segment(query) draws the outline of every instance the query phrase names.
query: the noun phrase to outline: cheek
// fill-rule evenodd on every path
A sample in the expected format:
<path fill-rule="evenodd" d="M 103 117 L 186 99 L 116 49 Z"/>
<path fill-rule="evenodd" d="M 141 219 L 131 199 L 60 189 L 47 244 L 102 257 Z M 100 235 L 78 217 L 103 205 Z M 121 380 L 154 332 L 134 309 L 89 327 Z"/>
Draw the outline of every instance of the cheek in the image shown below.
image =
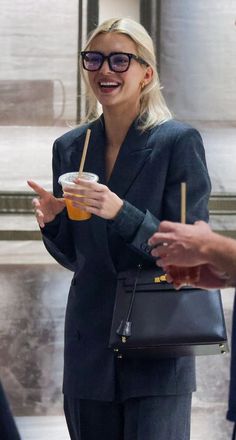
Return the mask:
<path fill-rule="evenodd" d="M 89 85 L 94 92 L 95 90 L 95 74 L 90 72 L 88 74 L 88 81 Z"/>
<path fill-rule="evenodd" d="M 140 85 L 141 81 L 137 80 L 138 79 L 134 77 L 130 79 L 128 80 L 130 81 L 125 82 L 126 87 L 126 93 L 132 95 L 140 95 L 141 93 L 141 89 Z"/>
<path fill-rule="evenodd" d="M 135 69 L 134 71 L 130 70 L 127 75 L 125 79 L 124 77 L 125 82 L 130 89 L 134 91 L 140 90 L 140 85 L 143 79 L 143 74 L 142 76 L 138 70 L 138 73 Z"/>

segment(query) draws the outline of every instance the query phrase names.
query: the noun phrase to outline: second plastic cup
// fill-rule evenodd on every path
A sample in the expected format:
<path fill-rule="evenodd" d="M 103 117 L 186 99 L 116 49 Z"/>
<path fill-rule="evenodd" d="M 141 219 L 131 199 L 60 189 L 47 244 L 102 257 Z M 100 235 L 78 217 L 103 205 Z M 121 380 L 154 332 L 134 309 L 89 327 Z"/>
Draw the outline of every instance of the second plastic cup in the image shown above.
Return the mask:
<path fill-rule="evenodd" d="M 169 273 L 173 279 L 174 284 L 179 288 L 183 287 L 187 285 L 193 285 L 194 287 L 195 283 L 199 280 L 199 275 L 200 275 L 199 271 L 199 267 L 187 267 L 169 266 Z"/>
<path fill-rule="evenodd" d="M 89 172 L 83 172 L 79 174 L 78 172 L 70 172 L 60 176 L 58 182 L 62 185 L 63 191 L 65 187 L 66 188 L 67 188 L 66 194 L 70 194 L 68 190 L 69 188 L 78 189 L 83 188 L 78 184 L 73 181 L 78 178 L 88 181 L 93 182 L 97 182 L 99 178 L 98 177 L 97 175 Z M 65 199 L 67 208 L 68 216 L 71 220 L 81 221 L 82 220 L 86 220 L 90 218 L 91 218 L 91 213 L 86 212 L 82 210 L 78 207 L 74 207 L 71 200 L 69 200 Z M 79 197 L 83 196 L 77 195 L 75 196 Z"/>

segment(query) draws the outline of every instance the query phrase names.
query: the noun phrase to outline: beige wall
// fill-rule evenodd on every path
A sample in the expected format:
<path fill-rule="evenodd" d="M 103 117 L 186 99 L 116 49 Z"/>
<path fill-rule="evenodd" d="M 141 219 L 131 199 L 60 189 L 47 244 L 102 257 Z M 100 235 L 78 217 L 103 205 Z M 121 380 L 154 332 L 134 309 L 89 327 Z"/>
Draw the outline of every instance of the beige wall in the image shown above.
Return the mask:
<path fill-rule="evenodd" d="M 211 120 L 236 121 L 236 89 L 235 85 L 236 71 L 235 51 L 236 43 L 236 28 L 235 24 L 236 2 L 232 0 L 199 0 L 195 3 L 191 0 L 166 0 L 162 2 L 161 59 L 161 80 L 168 103 L 178 118 L 188 120 Z M 61 113 L 63 101 L 62 86 L 65 92 L 65 107 L 62 119 L 73 122 L 76 112 L 77 47 L 78 31 L 78 0 L 67 0 L 1 0 L 0 29 L 0 80 L 51 80 L 54 84 L 54 111 L 55 119 Z M 99 22 L 112 16 L 128 16 L 139 21 L 139 0 L 100 0 L 99 9 Z"/>
<path fill-rule="evenodd" d="M 161 77 L 165 95 L 169 104 L 179 118 L 187 120 L 236 121 L 236 89 L 235 85 L 236 71 L 236 28 L 235 24 L 236 12 L 236 1 L 232 0 L 164 0 L 162 5 L 161 54 Z"/>
<path fill-rule="evenodd" d="M 1 0 L 0 29 L 0 80 L 49 80 L 55 81 L 55 100 L 54 107 L 55 117 L 61 112 L 62 106 L 62 90 L 58 79 L 65 89 L 66 99 L 64 118 L 69 119 L 73 118 L 75 114 L 76 95 L 77 43 L 78 4 L 77 0 L 52 0 L 48 1 L 44 0 Z"/>
<path fill-rule="evenodd" d="M 120 0 L 116 1 L 108 0 L 100 0 L 99 5 L 99 21 L 102 22 L 102 21 L 112 17 L 123 17 L 121 16 L 132 18 L 138 21 L 139 21 L 139 0 Z"/>
<path fill-rule="evenodd" d="M 1 0 L 0 29 L 0 95 L 1 93 L 1 80 L 15 81 L 28 80 L 51 80 L 54 85 L 54 123 L 58 123 L 57 118 L 63 110 L 62 118 L 67 121 L 75 121 L 76 109 L 77 53 L 78 25 L 78 0 L 72 0 L 10 0 Z M 113 16 L 128 16 L 139 20 L 139 0 L 120 0 L 119 2 L 110 0 L 100 0 L 100 21 Z M 29 120 L 32 113 L 32 109 L 39 103 L 33 102 L 28 105 Z M 10 106 L 16 104 L 11 101 Z M 14 90 L 10 97 L 14 96 Z M 27 124 L 27 113 L 25 117 Z M 66 95 L 63 97 L 63 90 Z"/>

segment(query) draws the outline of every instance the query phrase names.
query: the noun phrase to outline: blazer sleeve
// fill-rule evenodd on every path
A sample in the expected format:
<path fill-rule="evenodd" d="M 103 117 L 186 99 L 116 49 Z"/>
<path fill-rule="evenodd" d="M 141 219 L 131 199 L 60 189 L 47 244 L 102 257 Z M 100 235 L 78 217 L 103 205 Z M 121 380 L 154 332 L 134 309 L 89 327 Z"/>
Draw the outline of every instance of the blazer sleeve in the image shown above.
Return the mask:
<path fill-rule="evenodd" d="M 151 249 L 147 242 L 150 236 L 158 229 L 160 221 L 147 210 L 145 214 L 127 201 L 124 201 L 123 207 L 119 213 L 114 220 L 110 223 L 110 227 L 118 233 L 125 240 L 127 245 L 140 254 L 152 262 L 156 260 L 150 255 Z"/>
<path fill-rule="evenodd" d="M 76 271 L 77 263 L 75 248 L 74 248 L 72 236 L 71 227 L 70 228 L 66 207 L 61 213 L 57 215 L 55 219 L 51 222 L 46 224 L 44 228 L 41 228 L 42 235 L 43 241 L 45 246 L 48 251 L 59 264 L 72 271 Z M 55 197 L 62 197 L 62 190 L 61 186 L 58 182 L 58 179 L 61 173 L 60 157 L 58 151 L 58 141 L 55 141 L 53 148 L 53 160 L 52 164 L 53 170 L 53 193 Z"/>
<path fill-rule="evenodd" d="M 208 203 L 211 190 L 211 184 L 208 172 L 205 155 L 205 151 L 200 133 L 194 128 L 188 127 L 180 131 L 173 142 L 171 151 L 163 197 L 162 220 L 170 220 L 178 222 L 181 220 L 180 215 L 181 208 L 180 187 L 180 182 L 186 182 L 187 188 L 186 213 L 186 223 L 192 224 L 197 220 L 209 221 Z"/>

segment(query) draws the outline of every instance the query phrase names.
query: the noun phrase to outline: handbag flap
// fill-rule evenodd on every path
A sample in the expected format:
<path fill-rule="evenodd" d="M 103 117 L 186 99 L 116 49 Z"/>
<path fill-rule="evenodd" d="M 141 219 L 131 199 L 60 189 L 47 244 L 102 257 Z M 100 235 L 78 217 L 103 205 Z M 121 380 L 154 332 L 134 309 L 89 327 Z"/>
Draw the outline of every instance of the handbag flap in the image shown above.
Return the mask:
<path fill-rule="evenodd" d="M 173 290 L 174 288 L 172 284 L 166 282 L 166 274 L 161 270 L 156 267 L 153 268 L 145 269 L 138 272 L 138 269 L 133 269 L 119 273 L 118 282 L 122 282 L 125 291 L 130 292 L 133 288 L 136 282 L 135 290 L 138 291 L 143 290 L 147 291 L 154 290 Z"/>

